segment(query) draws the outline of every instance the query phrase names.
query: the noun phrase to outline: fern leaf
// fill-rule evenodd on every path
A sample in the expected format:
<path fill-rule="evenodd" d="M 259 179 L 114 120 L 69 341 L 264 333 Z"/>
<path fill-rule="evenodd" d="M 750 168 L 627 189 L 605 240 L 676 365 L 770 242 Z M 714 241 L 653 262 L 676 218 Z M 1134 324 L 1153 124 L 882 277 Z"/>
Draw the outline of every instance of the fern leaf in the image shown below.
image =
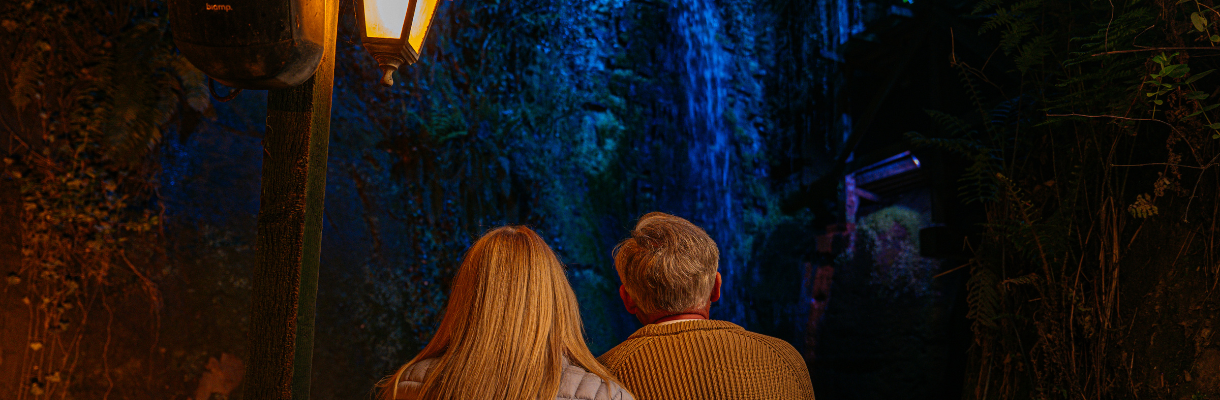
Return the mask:
<path fill-rule="evenodd" d="M 967 282 L 967 299 L 968 307 L 967 318 L 974 320 L 972 328 L 976 335 L 976 340 L 981 337 L 983 328 L 997 329 L 994 320 L 998 314 L 1001 299 L 1001 295 L 997 287 L 997 279 L 994 273 L 976 262 L 973 267 L 971 277 Z"/>
<path fill-rule="evenodd" d="M 1035 273 L 1031 273 L 1026 275 L 1014 278 L 1007 279 L 1001 282 L 1002 284 L 1021 285 L 1034 285 L 1038 282 L 1039 276 Z"/>
<path fill-rule="evenodd" d="M 44 78 L 45 72 L 45 68 L 46 51 L 38 51 L 25 61 L 20 63 L 18 69 L 17 73 L 12 83 L 12 93 L 10 99 L 14 106 L 18 109 L 22 109 L 31 101 L 39 96 L 39 82 Z"/>

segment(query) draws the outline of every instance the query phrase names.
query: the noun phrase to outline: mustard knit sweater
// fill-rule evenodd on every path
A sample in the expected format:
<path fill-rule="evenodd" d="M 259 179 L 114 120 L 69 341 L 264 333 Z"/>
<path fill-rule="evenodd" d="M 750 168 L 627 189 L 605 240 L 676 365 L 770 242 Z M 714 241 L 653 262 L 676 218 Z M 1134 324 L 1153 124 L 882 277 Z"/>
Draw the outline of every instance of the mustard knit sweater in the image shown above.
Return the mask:
<path fill-rule="evenodd" d="M 691 320 L 666 324 L 649 324 L 640 329 L 623 342 L 598 358 L 639 400 L 761 400 L 768 399 L 815 400 L 809 374 L 803 359 L 791 345 L 779 339 L 747 331 L 731 322 L 712 320 Z"/>

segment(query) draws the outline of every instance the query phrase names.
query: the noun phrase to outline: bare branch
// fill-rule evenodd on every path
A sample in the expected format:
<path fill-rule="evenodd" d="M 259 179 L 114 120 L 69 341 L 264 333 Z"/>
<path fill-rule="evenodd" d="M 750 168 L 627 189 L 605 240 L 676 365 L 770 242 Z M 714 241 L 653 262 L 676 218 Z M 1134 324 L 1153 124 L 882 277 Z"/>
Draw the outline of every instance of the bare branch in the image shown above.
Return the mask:
<path fill-rule="evenodd" d="M 1138 49 L 1126 50 L 1112 51 L 1093 54 L 1092 57 L 1107 55 L 1118 54 L 1131 53 L 1149 51 L 1179 50 L 1203 50 L 1220 51 L 1220 47 L 1156 47 L 1152 48 Z"/>

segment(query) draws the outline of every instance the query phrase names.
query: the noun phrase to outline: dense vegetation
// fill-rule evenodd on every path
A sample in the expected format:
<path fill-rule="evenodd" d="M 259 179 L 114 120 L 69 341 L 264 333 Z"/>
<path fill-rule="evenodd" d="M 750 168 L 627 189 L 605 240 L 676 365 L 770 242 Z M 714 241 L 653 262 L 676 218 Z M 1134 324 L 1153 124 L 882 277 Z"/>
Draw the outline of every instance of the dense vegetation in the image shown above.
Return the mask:
<path fill-rule="evenodd" d="M 1 115 L 6 141 L 2 194 L 6 208 L 4 227 L 20 231 L 9 249 L 6 293 L 14 293 L 4 307 L 6 354 L 25 354 L 5 359 L 7 371 L 18 370 L 23 382 L 4 382 L 0 387 L 17 397 L 65 395 L 71 385 L 83 386 L 76 377 L 97 377 L 99 370 L 88 364 L 89 354 L 106 353 L 109 340 L 95 344 L 85 341 L 87 321 L 102 329 L 111 328 L 116 301 L 133 292 L 145 298 L 146 329 L 157 330 L 160 296 L 152 266 L 161 253 L 161 210 L 154 195 L 157 164 L 151 156 L 171 125 L 181 125 L 186 114 L 196 117 L 210 111 L 203 75 L 177 54 L 154 5 L 141 2 L 27 2 L 7 2 L 0 7 L 0 63 L 4 63 Z"/>
<path fill-rule="evenodd" d="M 1214 0 L 1056 1 L 789 1 L 726 2 L 597 0 L 589 1 L 446 1 L 419 63 L 401 70 L 392 89 L 376 87 L 376 70 L 355 36 L 352 2 L 343 1 L 336 72 L 313 396 L 346 399 L 367 393 L 373 381 L 412 355 L 432 335 L 453 269 L 472 238 L 496 224 L 515 223 L 535 226 L 568 266 L 595 354 L 632 332 L 635 322 L 618 310 L 610 250 L 640 213 L 660 209 L 686 215 L 710 230 L 726 255 L 726 305 L 713 313 L 760 330 L 788 328 L 799 319 L 797 262 L 810 260 L 810 238 L 842 215 L 838 185 L 860 141 L 893 141 L 956 154 L 966 163 L 960 198 L 985 210 L 971 235 L 968 293 L 972 333 L 966 398 L 1214 398 L 1220 394 L 1220 352 L 1215 349 L 1218 268 L 1216 232 L 1220 127 L 1219 15 Z M 29 1 L 0 3 L 0 127 L 5 148 L 0 181 L 0 271 L 6 275 L 0 309 L 0 391 L 22 398 L 187 397 L 231 390 L 243 354 L 265 96 L 247 91 L 228 104 L 208 99 L 206 78 L 175 52 L 162 1 Z M 908 26 L 892 6 L 909 7 L 928 40 L 946 44 L 948 57 L 929 61 L 954 74 L 946 105 L 909 122 L 919 133 L 864 138 L 860 133 L 903 113 L 850 84 L 861 68 L 849 51 L 892 40 L 896 52 L 919 58 L 903 39 L 885 33 Z M 884 296 L 927 292 L 905 269 L 871 278 L 887 285 Z M 881 230 L 917 216 L 896 214 L 863 220 L 865 239 L 877 241 Z M 906 242 L 896 245 L 921 277 L 933 273 Z M 879 63 L 867 67 L 887 72 L 907 65 Z M 710 106 L 694 121 L 692 103 Z"/>
<path fill-rule="evenodd" d="M 1207 349 L 1218 305 L 1213 294 L 1220 272 L 1216 249 L 1217 177 L 1220 87 L 1215 74 L 1220 15 L 1209 0 L 1117 2 L 985 1 L 973 6 L 972 15 L 981 20 L 980 35 L 998 46 L 993 58 L 954 57 L 950 65 L 957 69 L 975 112 L 957 115 L 928 111 L 943 129 L 936 135 L 911 134 L 914 142 L 958 152 L 971 162 L 962 180 L 962 198 L 984 204 L 987 222 L 981 225 L 970 264 L 969 301 L 974 337 L 966 396 L 973 398 L 1205 398 L 1217 395 L 1215 349 Z"/>

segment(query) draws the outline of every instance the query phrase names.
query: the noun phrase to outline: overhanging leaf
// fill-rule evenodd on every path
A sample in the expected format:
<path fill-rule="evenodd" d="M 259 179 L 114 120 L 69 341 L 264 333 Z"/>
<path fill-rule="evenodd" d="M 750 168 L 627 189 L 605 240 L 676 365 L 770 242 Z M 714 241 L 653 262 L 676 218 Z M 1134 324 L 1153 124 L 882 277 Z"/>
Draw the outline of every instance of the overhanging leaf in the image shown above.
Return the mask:
<path fill-rule="evenodd" d="M 1197 31 L 1202 32 L 1206 32 L 1206 28 L 1209 22 L 1202 16 L 1197 12 L 1191 13 L 1191 21 Z"/>
<path fill-rule="evenodd" d="M 1164 68 L 1160 73 L 1160 75 L 1165 76 L 1176 78 L 1180 78 L 1185 76 L 1190 71 L 1189 67 L 1185 64 L 1175 64 L 1164 67 Z"/>
<path fill-rule="evenodd" d="M 1215 71 L 1215 68 L 1210 70 L 1204 71 L 1193 75 L 1185 80 L 1184 84 L 1190 84 Z"/>
<path fill-rule="evenodd" d="M 1192 117 L 1203 113 L 1209 111 L 1218 107 L 1220 107 L 1220 103 L 1216 104 L 1214 104 L 1206 107 L 1189 115 L 1188 116 L 1188 117 Z"/>

